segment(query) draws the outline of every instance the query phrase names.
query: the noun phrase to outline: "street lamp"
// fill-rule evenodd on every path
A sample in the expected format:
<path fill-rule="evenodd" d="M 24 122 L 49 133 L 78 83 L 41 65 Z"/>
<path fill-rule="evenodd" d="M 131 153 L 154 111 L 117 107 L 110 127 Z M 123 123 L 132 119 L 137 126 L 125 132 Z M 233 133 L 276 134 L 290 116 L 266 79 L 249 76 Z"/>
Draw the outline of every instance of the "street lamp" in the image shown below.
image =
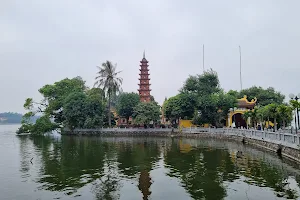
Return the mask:
<path fill-rule="evenodd" d="M 295 126 L 297 131 L 297 123 L 298 125 L 298 130 L 300 126 L 299 113 L 299 109 L 300 108 L 296 107 L 295 122 Z M 300 100 L 300 93 L 296 96 L 293 94 L 291 94 L 289 95 L 290 99 L 295 100 L 297 103 L 299 98 Z"/>

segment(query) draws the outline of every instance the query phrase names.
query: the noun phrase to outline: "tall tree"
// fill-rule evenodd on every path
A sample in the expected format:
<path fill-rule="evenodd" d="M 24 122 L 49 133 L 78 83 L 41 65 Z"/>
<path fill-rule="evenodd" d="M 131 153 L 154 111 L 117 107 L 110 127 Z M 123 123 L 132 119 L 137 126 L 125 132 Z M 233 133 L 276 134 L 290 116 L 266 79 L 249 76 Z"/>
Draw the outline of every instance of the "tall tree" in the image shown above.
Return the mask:
<path fill-rule="evenodd" d="M 293 110 L 291 106 L 286 105 L 282 104 L 280 104 L 277 108 L 277 112 L 279 116 L 279 122 L 282 123 L 282 127 L 285 128 L 288 124 L 289 123 L 293 120 L 293 116 L 292 114 Z"/>
<path fill-rule="evenodd" d="M 140 102 L 134 109 L 133 117 L 134 121 L 136 124 L 140 124 L 149 125 L 151 121 L 154 123 L 158 121 L 159 120 L 160 112 L 160 106 L 156 104 L 158 103 L 152 102 Z"/>
<path fill-rule="evenodd" d="M 193 116 L 195 110 L 196 104 L 196 99 L 194 94 L 186 93 L 182 93 L 168 99 L 164 104 L 164 113 L 167 119 L 173 122 L 179 119 L 180 118 L 185 119 L 191 119 Z"/>
<path fill-rule="evenodd" d="M 117 101 L 116 108 L 118 115 L 122 117 L 126 117 L 126 118 L 128 122 L 129 117 L 131 117 L 134 111 L 134 107 L 138 105 L 140 101 L 140 98 L 138 94 L 136 93 L 121 93 L 118 97 Z"/>
<path fill-rule="evenodd" d="M 187 92 L 190 93 L 196 93 L 199 95 L 209 95 L 220 91 L 219 79 L 218 78 L 217 72 L 216 72 L 211 69 L 207 71 L 206 71 L 202 74 L 201 75 L 191 76 L 186 80 L 182 89 L 180 90 L 182 94 L 183 93 Z"/>
<path fill-rule="evenodd" d="M 281 104 L 282 104 L 285 98 L 285 96 L 279 92 L 274 89 L 275 88 L 270 87 L 266 89 L 259 87 L 254 86 L 249 88 L 241 90 L 239 94 L 239 98 L 241 98 L 245 95 L 247 95 L 248 99 L 254 99 L 256 96 L 257 100 L 257 105 L 264 106 L 265 106 L 272 103 Z"/>
<path fill-rule="evenodd" d="M 117 93 L 121 90 L 122 78 L 118 77 L 118 76 L 121 71 L 116 71 L 116 65 L 114 65 L 109 61 L 104 62 L 101 67 L 97 66 L 98 68 L 98 73 L 97 71 L 98 76 L 94 79 L 96 79 L 94 86 L 101 88 L 105 91 L 108 97 L 108 113 L 109 127 L 111 127 L 111 97 Z"/>

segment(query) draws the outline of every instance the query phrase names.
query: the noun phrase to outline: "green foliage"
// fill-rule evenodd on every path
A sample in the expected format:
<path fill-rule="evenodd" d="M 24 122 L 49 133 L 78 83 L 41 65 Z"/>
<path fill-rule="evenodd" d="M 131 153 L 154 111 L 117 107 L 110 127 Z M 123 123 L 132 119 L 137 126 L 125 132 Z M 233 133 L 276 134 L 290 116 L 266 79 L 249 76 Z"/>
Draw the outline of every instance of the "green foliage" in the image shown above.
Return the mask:
<path fill-rule="evenodd" d="M 273 127 L 275 130 L 279 127 L 283 127 L 284 128 L 288 125 L 289 125 L 293 118 L 292 112 L 293 110 L 291 106 L 284 104 L 277 104 L 273 103 L 265 106 L 257 106 L 251 111 L 249 111 L 244 114 L 244 118 L 248 116 L 248 113 L 251 120 L 254 125 L 255 128 L 257 126 L 255 125 L 259 122 L 263 123 L 263 128 L 266 124 L 266 121 L 271 121 L 276 125 Z"/>
<path fill-rule="evenodd" d="M 254 86 L 247 89 L 245 89 L 240 91 L 238 97 L 241 98 L 246 94 L 248 99 L 254 99 L 256 96 L 257 100 L 257 105 L 264 106 L 265 106 L 272 103 L 278 104 L 282 104 L 285 98 L 285 96 L 279 92 L 275 91 L 275 89 L 271 87 L 264 89 L 262 87 L 258 87 Z"/>
<path fill-rule="evenodd" d="M 136 107 L 139 103 L 140 102 L 140 98 L 138 94 L 136 93 L 122 93 L 118 96 L 117 105 L 116 103 L 116 108 L 118 115 L 122 117 L 126 117 L 127 119 L 128 120 L 130 116 L 132 116 L 134 111 L 134 107 Z"/>
<path fill-rule="evenodd" d="M 207 71 L 206 71 L 202 74 L 201 75 L 191 76 L 186 80 L 182 89 L 181 88 L 181 92 L 197 93 L 199 95 L 209 95 L 220 91 L 219 85 L 219 81 L 217 73 L 211 69 Z"/>
<path fill-rule="evenodd" d="M 149 125 L 151 121 L 155 123 L 156 122 L 159 120 L 160 112 L 160 106 L 156 104 L 158 103 L 152 102 L 140 102 L 134 109 L 133 117 L 135 125 L 136 124 L 142 124 Z"/>
<path fill-rule="evenodd" d="M 48 115 L 53 118 L 55 122 L 59 125 L 61 125 L 65 119 L 63 117 L 63 110 L 62 108 L 65 100 L 67 96 L 74 92 L 81 92 L 86 90 L 85 83 L 80 77 L 75 77 L 77 78 L 69 79 L 67 78 L 57 82 L 51 85 L 46 85 L 40 89 L 39 90 L 39 91 L 43 97 L 43 98 L 42 102 L 38 103 L 33 103 L 38 106 L 36 112 L 39 112 L 44 113 Z"/>
<path fill-rule="evenodd" d="M 65 124 L 72 130 L 76 128 L 83 128 L 85 123 L 86 117 L 86 98 L 87 98 L 85 94 L 82 92 L 76 92 L 72 93 L 65 99 L 64 104 L 63 116 L 65 120 Z"/>
<path fill-rule="evenodd" d="M 98 88 L 89 89 L 85 86 L 85 82 L 79 77 L 71 79 L 66 78 L 51 85 L 46 85 L 39 90 L 43 97 L 42 102 L 34 102 L 32 98 L 27 98 L 23 107 L 29 111 L 23 116 L 21 128 L 16 133 L 23 133 L 42 134 L 61 127 L 69 127 L 70 129 L 79 128 L 93 128 L 103 126 L 105 105 L 105 100 L 104 91 Z M 34 123 L 29 120 L 37 114 L 42 114 L 41 118 Z"/>
<path fill-rule="evenodd" d="M 278 118 L 279 118 L 278 122 L 282 124 L 283 128 L 285 128 L 293 119 L 293 108 L 290 106 L 284 104 L 280 104 L 277 108 Z"/>
<path fill-rule="evenodd" d="M 296 108 L 300 109 L 300 102 L 295 100 L 290 100 L 290 102 L 289 102 L 291 107 L 292 107 L 293 110 L 298 109 Z"/>
<path fill-rule="evenodd" d="M 94 85 L 95 86 L 99 88 L 102 88 L 106 93 L 108 97 L 108 115 L 109 127 L 111 127 L 111 114 L 110 116 L 111 108 L 111 97 L 115 96 L 121 90 L 122 78 L 118 77 L 119 72 L 116 71 L 116 65 L 114 65 L 109 61 L 104 62 L 101 67 L 97 67 L 99 71 L 97 72 L 98 76 L 96 77 L 96 81 Z"/>
<path fill-rule="evenodd" d="M 201 75 L 191 76 L 186 80 L 180 94 L 174 97 L 171 97 L 167 102 L 165 108 L 165 114 L 168 119 L 175 119 L 182 118 L 193 119 L 193 124 L 203 124 L 207 123 L 212 124 L 218 126 L 222 126 L 225 122 L 228 112 L 229 108 L 234 107 L 236 103 L 236 100 L 238 95 L 236 91 L 232 91 L 225 93 L 220 89 L 218 76 L 216 72 L 212 70 L 208 70 Z"/>
<path fill-rule="evenodd" d="M 195 109 L 196 100 L 194 94 L 186 93 L 182 93 L 170 98 L 164 103 L 163 107 L 164 113 L 167 119 L 172 121 L 176 120 L 180 118 L 185 119 L 191 119 L 193 116 Z"/>
<path fill-rule="evenodd" d="M 101 127 L 103 126 L 104 110 L 105 106 L 101 99 L 99 98 L 100 94 L 91 92 L 88 95 L 82 92 L 76 92 L 71 94 L 65 99 L 64 106 L 64 110 L 63 110 L 65 121 L 65 125 L 71 129 L 72 130 L 76 128 L 92 128 Z"/>
<path fill-rule="evenodd" d="M 49 117 L 50 116 L 45 115 L 36 120 L 36 123 L 33 125 L 32 126 L 30 131 L 36 134 L 43 134 L 49 132 L 50 132 L 58 127 L 57 126 L 55 123 L 52 123 Z"/>

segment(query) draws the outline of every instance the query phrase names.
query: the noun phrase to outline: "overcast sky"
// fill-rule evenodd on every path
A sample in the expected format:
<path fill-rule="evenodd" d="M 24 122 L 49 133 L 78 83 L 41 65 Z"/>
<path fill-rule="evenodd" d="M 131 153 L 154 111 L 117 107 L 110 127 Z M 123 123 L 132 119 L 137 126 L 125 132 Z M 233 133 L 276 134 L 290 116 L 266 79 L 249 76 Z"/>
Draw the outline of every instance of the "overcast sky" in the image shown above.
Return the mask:
<path fill-rule="evenodd" d="M 84 0 L 0 0 L 0 112 L 7 111 L 24 112 L 23 108 L 24 98 L 31 97 L 37 100 L 41 98 L 37 90 L 44 85 L 53 83 L 66 77 L 70 78 L 80 76 L 85 80 L 89 86 L 93 85 L 97 66 L 106 60 L 116 63 L 124 80 L 123 90 L 129 92 L 137 92 L 138 86 L 139 63 L 145 50 L 149 64 L 152 94 L 158 102 L 162 103 L 164 98 L 176 95 L 186 78 L 190 75 L 202 73 L 202 45 L 205 44 L 205 68 L 213 68 L 218 73 L 222 88 L 226 90 L 233 89 L 239 90 L 239 44 L 242 48 L 242 59 L 243 89 L 255 85 L 266 87 L 272 86 L 286 95 L 300 92 L 300 23 L 299 0 L 282 1 L 278 0 L 254 0 L 250 1 L 232 0 L 191 0 L 187 1 L 177 0 L 120 0 L 116 1 Z"/>

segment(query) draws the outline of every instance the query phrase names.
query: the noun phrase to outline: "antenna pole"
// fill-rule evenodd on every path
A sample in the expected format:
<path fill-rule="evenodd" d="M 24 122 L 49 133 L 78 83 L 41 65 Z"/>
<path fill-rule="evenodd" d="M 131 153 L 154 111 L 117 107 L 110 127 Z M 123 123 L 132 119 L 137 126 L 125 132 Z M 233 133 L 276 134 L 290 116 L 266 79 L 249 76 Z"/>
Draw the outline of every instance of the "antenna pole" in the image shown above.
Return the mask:
<path fill-rule="evenodd" d="M 204 62 L 204 43 L 203 46 L 203 73 L 205 71 Z"/>
<path fill-rule="evenodd" d="M 240 60 L 240 81 L 241 91 L 242 89 L 242 67 L 241 54 L 241 47 L 239 46 Z"/>

